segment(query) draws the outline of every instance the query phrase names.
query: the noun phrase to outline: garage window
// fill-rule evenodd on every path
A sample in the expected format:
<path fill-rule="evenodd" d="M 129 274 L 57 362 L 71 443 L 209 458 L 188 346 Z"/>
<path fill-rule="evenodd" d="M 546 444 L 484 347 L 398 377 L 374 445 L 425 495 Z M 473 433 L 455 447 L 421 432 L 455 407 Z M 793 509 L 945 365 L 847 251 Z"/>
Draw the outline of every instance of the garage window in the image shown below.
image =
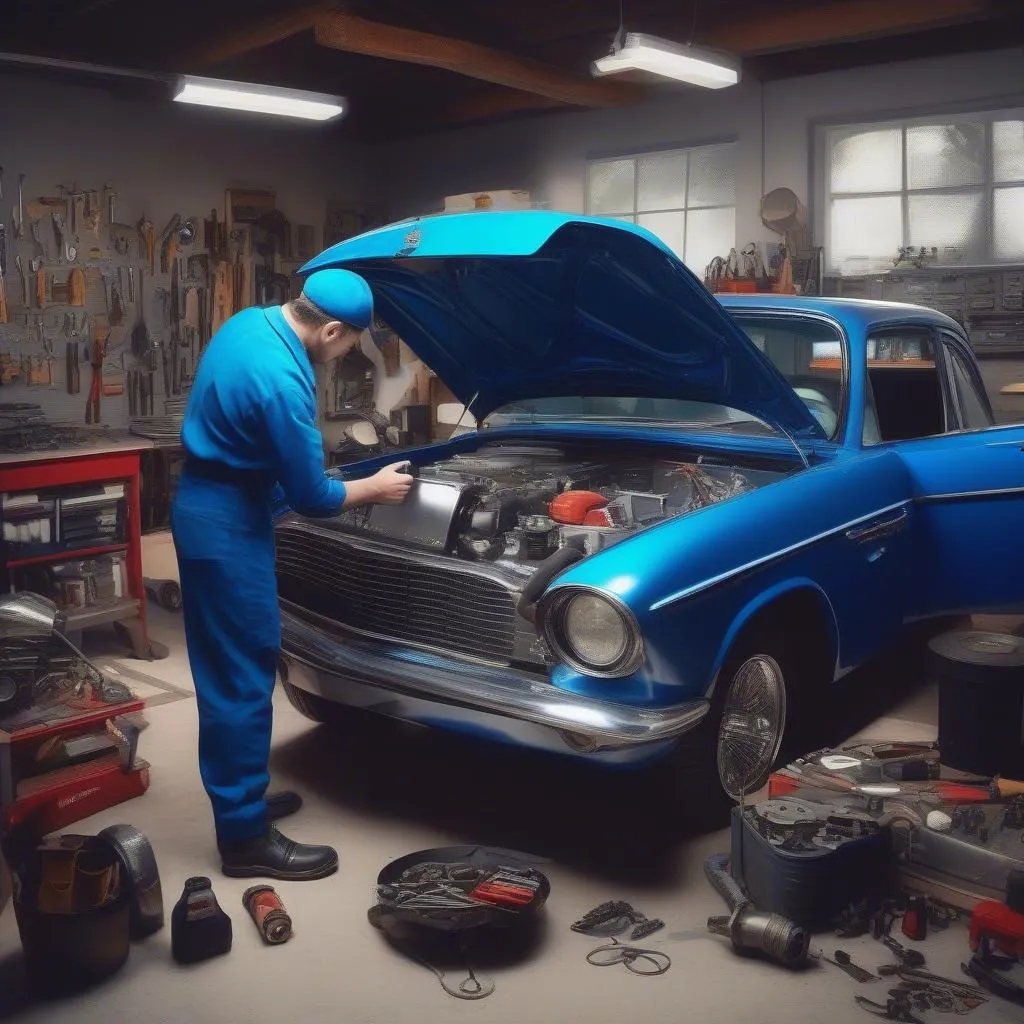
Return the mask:
<path fill-rule="evenodd" d="M 735 209 L 735 143 L 591 161 L 588 165 L 586 203 L 587 213 L 628 221 L 650 230 L 675 252 L 693 272 L 702 277 L 708 264 L 717 256 L 725 256 L 736 244 Z"/>
<path fill-rule="evenodd" d="M 1024 259 L 1024 111 L 846 126 L 826 129 L 826 224 L 828 260 L 831 271 L 844 274 L 872 273 L 890 268 L 900 246 L 935 249 L 933 260 L 940 264 L 970 264 Z"/>

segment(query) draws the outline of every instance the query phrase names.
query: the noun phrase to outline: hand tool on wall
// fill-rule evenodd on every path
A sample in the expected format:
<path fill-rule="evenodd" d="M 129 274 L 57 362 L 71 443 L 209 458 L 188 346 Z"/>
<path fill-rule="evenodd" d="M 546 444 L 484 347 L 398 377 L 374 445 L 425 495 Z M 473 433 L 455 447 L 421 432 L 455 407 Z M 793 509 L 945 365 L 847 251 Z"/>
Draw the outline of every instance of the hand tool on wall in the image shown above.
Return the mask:
<path fill-rule="evenodd" d="M 171 264 L 176 257 L 178 244 L 178 233 L 182 219 L 179 214 L 174 214 L 165 227 L 161 236 L 161 272 L 170 273 Z"/>
<path fill-rule="evenodd" d="M 99 238 L 101 217 L 100 216 L 100 208 L 96 191 L 87 191 L 85 195 L 84 218 L 85 225 L 89 228 L 97 239 Z"/>
<path fill-rule="evenodd" d="M 9 322 L 9 315 L 6 294 L 5 278 L 7 266 L 6 239 L 4 224 L 0 223 L 0 323 L 5 324 Z"/>
<path fill-rule="evenodd" d="M 108 183 L 104 188 L 106 203 L 107 219 L 108 227 L 112 227 L 116 221 L 116 199 L 117 193 Z"/>
<path fill-rule="evenodd" d="M 92 368 L 92 374 L 90 392 L 86 410 L 86 424 L 100 424 L 101 417 L 102 371 L 106 347 L 109 337 L 109 328 L 105 325 L 94 322 L 92 332 L 90 354 L 90 364 Z"/>
<path fill-rule="evenodd" d="M 15 214 L 12 219 L 14 223 L 16 237 L 20 239 L 24 237 L 24 217 L 23 186 L 26 176 L 24 173 L 19 174 L 18 197 L 18 206 L 11 212 Z"/>
<path fill-rule="evenodd" d="M 134 267 L 128 267 L 129 291 L 129 301 L 134 304 L 136 300 L 135 277 L 135 271 Z"/>
<path fill-rule="evenodd" d="M 68 280 L 68 285 L 69 295 L 68 300 L 70 305 L 80 307 L 86 306 L 86 280 L 84 271 L 81 268 L 77 267 L 72 270 Z"/>
<path fill-rule="evenodd" d="M 21 283 L 22 293 L 22 303 L 27 309 L 30 308 L 30 294 L 27 274 L 24 262 L 20 254 L 15 257 L 15 264 L 18 270 Z"/>
<path fill-rule="evenodd" d="M 152 222 L 145 218 L 139 221 L 139 232 L 144 244 L 149 265 L 151 275 L 155 275 L 156 270 L 155 263 L 155 241 L 154 226 Z"/>
<path fill-rule="evenodd" d="M 43 309 L 47 306 L 48 283 L 48 275 L 46 271 L 40 268 L 36 272 L 36 308 Z"/>
<path fill-rule="evenodd" d="M 122 295 L 119 287 L 115 282 L 111 289 L 111 306 L 109 315 L 111 326 L 119 326 L 123 323 L 125 311 Z"/>

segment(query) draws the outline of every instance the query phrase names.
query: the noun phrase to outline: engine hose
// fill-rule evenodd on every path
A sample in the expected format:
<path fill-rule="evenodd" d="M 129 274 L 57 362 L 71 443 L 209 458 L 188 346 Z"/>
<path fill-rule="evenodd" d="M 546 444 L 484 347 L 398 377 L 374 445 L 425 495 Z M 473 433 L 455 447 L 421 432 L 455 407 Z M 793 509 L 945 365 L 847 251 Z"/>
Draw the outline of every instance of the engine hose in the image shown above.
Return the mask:
<path fill-rule="evenodd" d="M 518 613 L 525 619 L 533 624 L 536 620 L 537 602 L 552 580 L 570 566 L 581 560 L 585 557 L 582 537 L 574 537 L 563 547 L 554 552 L 540 564 L 523 589 L 517 608 Z"/>
<path fill-rule="evenodd" d="M 731 911 L 744 908 L 752 903 L 739 884 L 728 871 L 729 855 L 720 853 L 710 856 L 706 861 L 704 867 L 706 877 L 715 890 L 722 896 Z"/>

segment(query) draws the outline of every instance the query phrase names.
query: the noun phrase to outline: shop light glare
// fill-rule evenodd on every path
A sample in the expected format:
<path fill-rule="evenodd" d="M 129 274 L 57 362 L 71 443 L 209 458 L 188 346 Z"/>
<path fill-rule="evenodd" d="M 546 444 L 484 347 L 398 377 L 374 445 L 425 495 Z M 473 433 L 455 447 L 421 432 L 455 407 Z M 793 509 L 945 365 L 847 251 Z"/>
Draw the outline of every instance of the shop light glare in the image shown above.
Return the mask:
<path fill-rule="evenodd" d="M 599 77 L 630 71 L 639 71 L 706 88 L 718 89 L 738 84 L 740 77 L 739 62 L 729 56 L 691 46 L 678 45 L 643 33 L 630 33 L 625 36 L 624 43 L 610 54 L 594 62 L 592 66 L 593 75 Z"/>
<path fill-rule="evenodd" d="M 344 114 L 345 102 L 339 97 L 276 87 L 203 79 L 186 76 L 180 80 L 173 100 L 178 102 L 316 121 L 326 121 Z"/>

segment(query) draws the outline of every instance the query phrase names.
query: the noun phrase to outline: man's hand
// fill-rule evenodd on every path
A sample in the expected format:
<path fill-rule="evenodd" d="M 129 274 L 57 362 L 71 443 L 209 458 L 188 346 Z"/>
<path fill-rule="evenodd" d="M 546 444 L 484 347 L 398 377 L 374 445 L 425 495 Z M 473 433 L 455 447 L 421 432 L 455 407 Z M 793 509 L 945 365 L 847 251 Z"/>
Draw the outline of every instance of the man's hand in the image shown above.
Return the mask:
<path fill-rule="evenodd" d="M 414 478 L 407 472 L 410 464 L 406 462 L 400 462 L 385 467 L 372 476 L 369 481 L 377 487 L 377 495 L 374 500 L 379 503 L 394 504 L 401 504 L 408 494 Z"/>
<path fill-rule="evenodd" d="M 414 479 L 408 472 L 402 472 L 410 466 L 409 461 L 403 461 L 385 467 L 366 479 L 346 481 L 346 496 L 343 507 L 345 508 L 373 503 L 398 504 L 405 500 Z"/>

